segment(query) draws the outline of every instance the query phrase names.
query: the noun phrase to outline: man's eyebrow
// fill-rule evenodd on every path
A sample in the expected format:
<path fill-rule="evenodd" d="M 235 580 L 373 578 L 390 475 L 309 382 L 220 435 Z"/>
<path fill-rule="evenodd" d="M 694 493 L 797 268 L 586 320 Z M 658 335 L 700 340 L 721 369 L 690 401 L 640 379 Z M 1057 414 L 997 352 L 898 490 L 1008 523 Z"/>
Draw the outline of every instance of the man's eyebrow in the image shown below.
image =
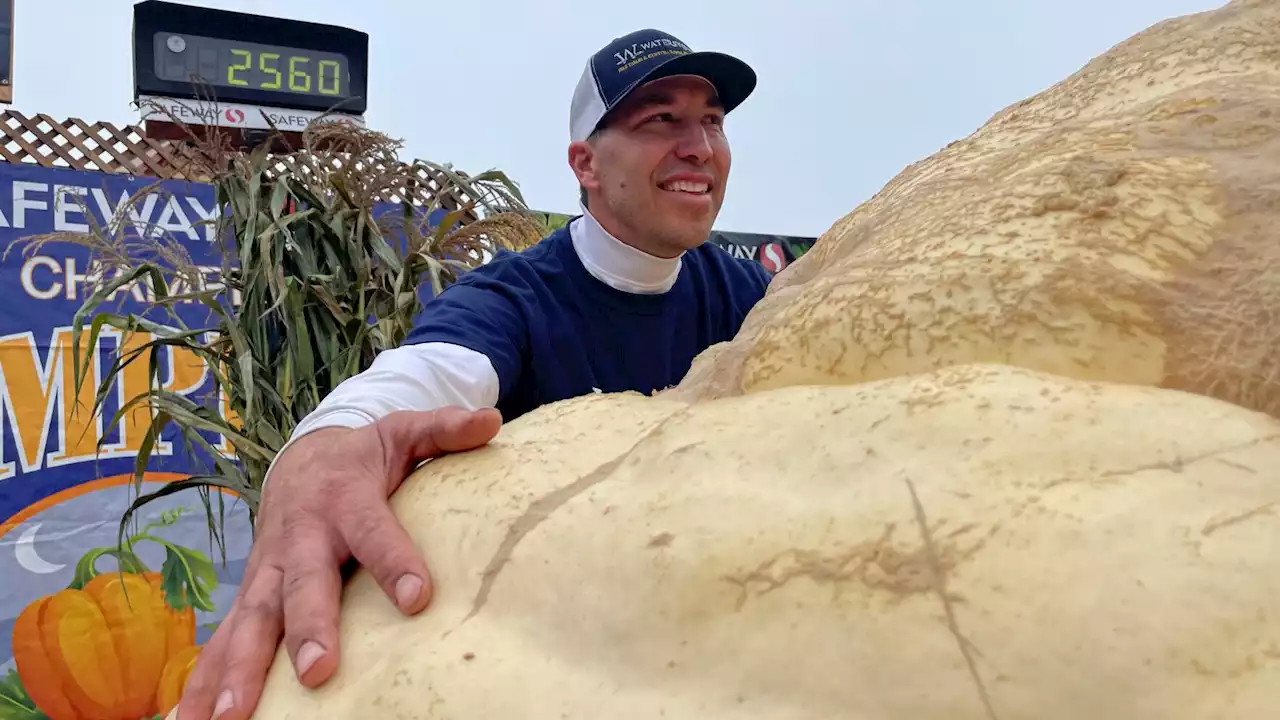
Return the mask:
<path fill-rule="evenodd" d="M 667 92 L 656 90 L 644 90 L 635 96 L 631 109 L 632 112 L 642 112 L 654 106 L 669 105 L 674 104 L 674 98 Z M 709 107 L 718 109 L 723 107 L 723 103 L 718 94 L 713 94 L 708 100 Z"/>
<path fill-rule="evenodd" d="M 675 103 L 672 97 L 669 93 L 653 90 L 645 90 L 638 94 L 634 99 L 633 107 L 637 110 L 643 110 L 652 106 L 659 105 L 669 105 Z"/>

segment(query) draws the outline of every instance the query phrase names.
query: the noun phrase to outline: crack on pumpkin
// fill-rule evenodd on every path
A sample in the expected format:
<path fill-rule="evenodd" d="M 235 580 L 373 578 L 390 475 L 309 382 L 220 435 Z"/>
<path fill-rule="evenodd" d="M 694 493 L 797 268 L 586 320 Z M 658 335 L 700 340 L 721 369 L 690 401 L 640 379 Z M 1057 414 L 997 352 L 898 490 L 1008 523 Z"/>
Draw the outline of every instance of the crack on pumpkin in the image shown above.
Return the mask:
<path fill-rule="evenodd" d="M 1211 521 L 1205 524 L 1201 531 L 1201 535 L 1206 537 L 1221 529 L 1241 523 L 1253 518 L 1265 515 L 1272 515 L 1277 502 L 1269 502 L 1249 510 L 1218 520 Z"/>
<path fill-rule="evenodd" d="M 1120 478 L 1126 478 L 1144 472 L 1155 470 L 1168 470 L 1179 474 L 1189 465 L 1212 459 L 1223 464 L 1256 474 L 1256 469 L 1221 457 L 1230 453 L 1246 449 L 1280 439 L 1280 433 L 1272 433 L 1244 442 L 1203 452 L 1189 457 L 1176 457 L 1170 460 L 1152 462 L 1121 469 L 1109 470 L 1098 474 L 1094 477 L 1083 477 L 1075 475 L 1062 476 L 1049 481 L 1042 486 L 1044 490 L 1075 482 L 1108 482 Z"/>
<path fill-rule="evenodd" d="M 817 584 L 831 584 L 834 590 L 839 583 L 859 580 L 868 587 L 884 589 L 899 595 L 926 592 L 930 589 L 914 570 L 913 558 L 898 552 L 890 545 L 896 524 L 887 523 L 878 539 L 860 543 L 839 554 L 833 555 L 814 550 L 788 548 L 768 558 L 754 569 L 735 575 L 728 575 L 721 579 L 739 588 L 739 595 L 735 605 L 735 612 L 741 611 L 750 597 L 761 597 L 787 585 L 795 579 L 806 578 Z M 763 586 L 753 592 L 754 586 Z"/>
<path fill-rule="evenodd" d="M 1215 461 L 1227 466 L 1247 472 L 1251 474 L 1257 474 L 1257 471 L 1253 468 L 1240 463 L 1221 458 L 1215 458 Z"/>
<path fill-rule="evenodd" d="M 633 446 L 618 456 L 602 464 L 573 483 L 550 492 L 535 500 L 508 528 L 507 534 L 482 573 L 481 585 L 473 601 L 471 609 L 458 625 L 464 624 L 477 614 L 487 602 L 496 579 L 510 560 L 519 543 L 557 510 L 582 493 L 606 479 L 627 460 L 649 439 L 659 433 L 670 422 L 686 414 L 687 410 L 682 409 L 665 418 L 637 440 Z"/>
<path fill-rule="evenodd" d="M 947 590 L 947 575 L 935 546 L 924 509 L 911 479 L 905 476 L 904 481 L 910 493 L 915 516 L 929 564 L 933 572 L 934 589 L 942 603 L 946 617 L 948 628 L 957 641 L 959 649 L 965 661 L 989 720 L 999 720 L 977 668 L 970 649 L 972 644 L 960 631 L 952 603 Z"/>
<path fill-rule="evenodd" d="M 818 585 L 831 585 L 833 600 L 838 599 L 844 585 L 857 582 L 869 590 L 887 593 L 894 603 L 918 594 L 934 592 L 933 571 L 926 549 L 922 547 L 908 552 L 894 546 L 892 540 L 897 527 L 896 523 L 887 523 L 878 538 L 861 542 L 836 552 L 826 549 L 787 548 L 769 557 L 753 569 L 721 577 L 724 581 L 735 586 L 739 591 L 734 610 L 740 612 L 750 599 L 760 598 L 802 577 Z M 946 572 L 971 559 L 999 529 L 994 526 L 985 536 L 978 538 L 967 550 L 948 543 L 934 558 Z M 946 536 L 950 542 L 979 528 L 977 524 L 971 523 L 952 531 Z M 963 603 L 965 598 L 952 593 L 949 598 L 952 602 Z"/>

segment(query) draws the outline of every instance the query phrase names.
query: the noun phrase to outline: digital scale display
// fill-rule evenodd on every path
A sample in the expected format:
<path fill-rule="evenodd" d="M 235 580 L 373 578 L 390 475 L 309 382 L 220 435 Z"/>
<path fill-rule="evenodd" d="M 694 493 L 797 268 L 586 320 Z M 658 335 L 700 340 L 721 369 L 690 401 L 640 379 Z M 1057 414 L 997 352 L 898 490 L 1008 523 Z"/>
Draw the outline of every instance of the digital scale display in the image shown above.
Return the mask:
<path fill-rule="evenodd" d="M 135 97 L 186 98 L 198 101 L 212 93 L 216 101 L 274 108 L 323 112 L 335 111 L 359 115 L 365 113 L 368 64 L 368 34 L 352 29 L 297 20 L 234 12 L 158 0 L 144 0 L 134 5 L 134 63 Z"/>
<path fill-rule="evenodd" d="M 158 79 L 189 83 L 197 80 L 218 87 L 259 89 L 338 99 L 347 97 L 351 86 L 349 62 L 345 56 L 336 53 L 194 35 L 173 34 L 161 32 L 154 35 L 155 72 Z"/>

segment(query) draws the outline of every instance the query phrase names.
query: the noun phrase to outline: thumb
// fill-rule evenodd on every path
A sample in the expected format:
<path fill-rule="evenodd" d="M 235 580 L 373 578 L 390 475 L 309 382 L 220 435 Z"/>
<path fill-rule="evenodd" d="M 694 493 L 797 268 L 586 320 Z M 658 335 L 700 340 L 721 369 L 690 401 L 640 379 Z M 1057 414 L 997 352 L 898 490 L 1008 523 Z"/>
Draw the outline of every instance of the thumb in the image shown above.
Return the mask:
<path fill-rule="evenodd" d="M 495 409 L 487 408 L 472 411 L 450 406 L 431 411 L 401 411 L 390 414 L 378 420 L 375 427 L 382 445 L 388 469 L 393 472 L 396 483 L 422 462 L 445 453 L 470 450 L 486 444 L 496 435 L 502 424 L 501 414 Z"/>

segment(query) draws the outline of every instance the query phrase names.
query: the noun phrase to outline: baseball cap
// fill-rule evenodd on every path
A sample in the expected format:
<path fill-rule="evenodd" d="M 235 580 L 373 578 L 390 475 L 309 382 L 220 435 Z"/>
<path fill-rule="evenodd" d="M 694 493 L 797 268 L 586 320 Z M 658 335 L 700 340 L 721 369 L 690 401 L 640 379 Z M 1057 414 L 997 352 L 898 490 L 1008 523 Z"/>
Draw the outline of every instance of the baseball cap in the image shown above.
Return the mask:
<path fill-rule="evenodd" d="M 707 51 L 695 51 L 676 37 L 656 29 L 644 29 L 616 38 L 589 58 L 573 95 L 570 112 L 570 141 L 585 140 L 597 127 L 606 114 L 624 100 L 631 91 L 647 82 L 675 75 L 695 75 L 707 79 L 716 89 L 726 113 L 742 103 L 754 89 L 757 81 L 755 71 L 743 61 L 723 53 Z"/>

